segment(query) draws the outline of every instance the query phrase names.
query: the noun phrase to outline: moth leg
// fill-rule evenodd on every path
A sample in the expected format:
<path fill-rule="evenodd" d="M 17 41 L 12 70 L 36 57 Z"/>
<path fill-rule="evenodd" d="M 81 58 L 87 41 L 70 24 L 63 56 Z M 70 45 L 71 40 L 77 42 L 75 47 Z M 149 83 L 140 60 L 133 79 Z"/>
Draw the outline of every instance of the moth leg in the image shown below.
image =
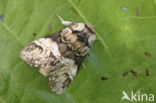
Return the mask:
<path fill-rule="evenodd" d="M 91 56 L 92 56 L 91 52 L 90 51 L 87 53 Z"/>
<path fill-rule="evenodd" d="M 41 67 L 39 71 L 39 72 L 45 76 L 48 76 L 51 70 L 50 66 L 49 68 Z"/>
<path fill-rule="evenodd" d="M 94 57 L 89 49 L 88 55 L 92 57 Z"/>
<path fill-rule="evenodd" d="M 57 16 L 60 20 L 63 25 L 69 26 L 73 23 L 72 22 L 63 20 L 64 19 L 57 14 Z"/>
<path fill-rule="evenodd" d="M 50 23 L 49 26 L 49 30 L 52 34 L 52 23 Z"/>
<path fill-rule="evenodd" d="M 82 63 L 83 68 L 86 69 L 86 67 L 84 63 Z"/>

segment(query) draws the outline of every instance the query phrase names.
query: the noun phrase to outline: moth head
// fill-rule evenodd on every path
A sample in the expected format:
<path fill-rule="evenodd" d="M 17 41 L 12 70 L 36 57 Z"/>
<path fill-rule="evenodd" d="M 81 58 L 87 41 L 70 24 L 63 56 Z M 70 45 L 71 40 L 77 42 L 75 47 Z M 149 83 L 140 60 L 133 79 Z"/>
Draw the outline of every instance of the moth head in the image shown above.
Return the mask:
<path fill-rule="evenodd" d="M 72 33 L 76 34 L 78 38 L 79 41 L 82 42 L 86 42 L 88 45 L 89 46 L 93 45 L 92 44 L 96 39 L 94 28 L 94 26 L 92 24 L 88 23 L 75 23 L 68 21 L 63 20 L 59 15 L 57 15 L 60 20 L 62 24 L 68 26 L 72 31 Z"/>
<path fill-rule="evenodd" d="M 69 28 L 71 28 L 72 32 L 76 34 L 78 38 L 78 40 L 82 42 L 86 42 L 88 45 L 89 46 L 93 45 L 92 44 L 96 39 L 95 33 L 94 30 L 94 26 L 88 23 L 74 23 L 70 25 Z"/>

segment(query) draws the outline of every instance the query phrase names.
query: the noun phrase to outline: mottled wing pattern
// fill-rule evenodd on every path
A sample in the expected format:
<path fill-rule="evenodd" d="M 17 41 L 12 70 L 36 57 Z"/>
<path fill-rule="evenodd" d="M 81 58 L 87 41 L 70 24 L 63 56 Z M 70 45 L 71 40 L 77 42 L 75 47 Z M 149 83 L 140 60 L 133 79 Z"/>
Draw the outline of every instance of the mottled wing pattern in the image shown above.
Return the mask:
<path fill-rule="evenodd" d="M 64 21 L 60 16 L 58 16 L 60 19 L 62 24 L 63 24 L 69 27 L 63 29 L 56 33 L 52 35 L 47 36 L 47 37 L 36 40 L 23 49 L 20 56 L 25 61 L 31 66 L 35 67 L 39 67 L 42 74 L 46 76 L 49 76 L 49 83 L 52 91 L 56 92 L 58 94 L 62 94 L 69 85 L 71 84 L 75 77 L 77 73 L 78 69 L 82 63 L 84 58 L 88 53 L 92 44 L 92 43 L 96 38 L 95 34 L 94 33 L 94 28 L 91 24 L 85 23 L 73 23 L 68 21 Z"/>
<path fill-rule="evenodd" d="M 53 68 L 52 63 L 54 63 L 61 55 L 59 51 L 58 44 L 51 39 L 49 38 L 42 38 L 34 41 L 22 50 L 21 55 L 20 55 L 22 59 L 26 61 L 30 66 L 36 67 L 40 67 L 40 72 L 44 75 L 48 75 L 49 71 Z"/>
<path fill-rule="evenodd" d="M 57 62 L 57 64 L 54 68 L 50 73 L 49 78 L 49 83 L 52 90 L 53 91 L 57 93 L 58 94 L 62 94 L 65 90 L 72 82 L 77 73 L 78 67 L 72 59 L 62 58 L 58 64 Z"/>

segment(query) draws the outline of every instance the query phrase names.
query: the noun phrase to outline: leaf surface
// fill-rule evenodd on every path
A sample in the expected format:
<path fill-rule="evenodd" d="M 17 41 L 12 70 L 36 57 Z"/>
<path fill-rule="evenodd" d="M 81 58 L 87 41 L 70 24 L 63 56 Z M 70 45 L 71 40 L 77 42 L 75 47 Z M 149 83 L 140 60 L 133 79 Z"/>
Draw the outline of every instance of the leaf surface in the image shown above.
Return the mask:
<path fill-rule="evenodd" d="M 156 94 L 155 84 L 156 86 L 156 41 L 156 13 L 155 15 L 156 7 L 156 0 L 90 0 L 28 0 L 0 0 L 0 15 L 4 15 L 4 21 L 0 21 L 0 103 L 121 103 L 119 102 L 127 103 L 131 101 L 125 100 L 121 101 L 123 89 L 130 96 L 131 91 L 149 94 Z M 49 24 L 53 23 L 53 33 L 61 29 L 65 28 L 56 16 L 57 13 L 66 20 L 78 22 L 89 22 L 94 25 L 97 37 L 101 40 L 96 40 L 91 49 L 91 55 L 86 57 L 84 63 L 87 69 L 86 70 L 81 67 L 74 81 L 63 95 L 59 96 L 51 92 L 48 83 L 48 78 L 43 76 L 38 72 L 38 68 L 32 68 L 19 58 L 20 51 L 28 44 L 32 41 L 50 34 L 49 29 Z M 147 76 L 147 68 L 149 71 L 149 76 Z M 36 36 L 33 35 L 35 32 Z"/>

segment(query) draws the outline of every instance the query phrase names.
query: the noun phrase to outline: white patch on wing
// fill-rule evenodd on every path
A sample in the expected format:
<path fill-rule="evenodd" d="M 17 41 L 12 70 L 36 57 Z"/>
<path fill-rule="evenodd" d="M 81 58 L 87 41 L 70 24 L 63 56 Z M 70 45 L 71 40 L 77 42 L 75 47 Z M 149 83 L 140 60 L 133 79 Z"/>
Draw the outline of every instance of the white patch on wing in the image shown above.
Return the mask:
<path fill-rule="evenodd" d="M 62 32 L 65 34 L 66 33 L 72 33 L 72 30 L 69 28 L 65 28 L 65 30 L 64 28 Z"/>
<path fill-rule="evenodd" d="M 81 31 L 85 28 L 85 24 L 83 23 L 79 23 L 75 24 L 77 26 L 72 28 L 74 31 Z"/>
<path fill-rule="evenodd" d="M 53 42 L 53 45 L 51 49 L 53 53 L 53 55 L 57 58 L 59 58 L 61 55 L 59 51 L 59 48 L 57 43 L 55 42 Z"/>
<path fill-rule="evenodd" d="M 73 80 L 77 73 L 77 69 L 79 67 L 76 65 L 74 60 L 73 59 L 63 58 L 62 57 L 61 64 L 66 64 L 64 65 L 68 66 L 68 70 L 70 74 L 69 76 L 71 77 L 69 78 Z"/>
<path fill-rule="evenodd" d="M 49 51 L 49 48 L 50 50 L 56 58 L 59 58 L 61 55 L 59 51 L 59 48 L 57 43 L 52 41 L 50 38 L 42 38 L 38 40 L 33 41 L 35 42 L 35 43 L 43 48 L 43 51 Z M 50 55 L 50 52 L 47 52 L 47 55 Z"/>

